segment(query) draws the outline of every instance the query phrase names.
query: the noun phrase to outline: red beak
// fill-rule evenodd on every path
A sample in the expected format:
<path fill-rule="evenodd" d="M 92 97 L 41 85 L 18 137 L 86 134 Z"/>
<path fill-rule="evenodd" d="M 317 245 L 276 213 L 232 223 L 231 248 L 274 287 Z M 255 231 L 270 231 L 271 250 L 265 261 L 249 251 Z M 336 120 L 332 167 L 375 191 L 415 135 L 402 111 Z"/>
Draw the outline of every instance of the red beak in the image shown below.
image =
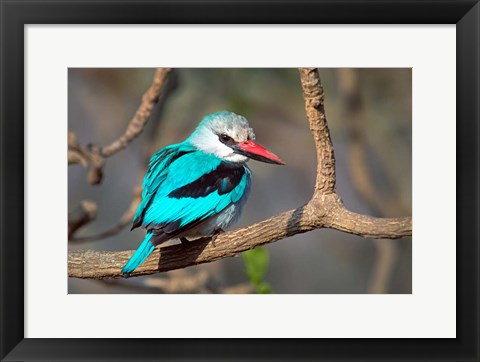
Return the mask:
<path fill-rule="evenodd" d="M 285 163 L 277 156 L 258 144 L 252 141 L 245 142 L 240 142 L 236 144 L 234 148 L 237 153 L 244 155 L 252 159 L 268 163 L 279 164 L 284 165 Z"/>

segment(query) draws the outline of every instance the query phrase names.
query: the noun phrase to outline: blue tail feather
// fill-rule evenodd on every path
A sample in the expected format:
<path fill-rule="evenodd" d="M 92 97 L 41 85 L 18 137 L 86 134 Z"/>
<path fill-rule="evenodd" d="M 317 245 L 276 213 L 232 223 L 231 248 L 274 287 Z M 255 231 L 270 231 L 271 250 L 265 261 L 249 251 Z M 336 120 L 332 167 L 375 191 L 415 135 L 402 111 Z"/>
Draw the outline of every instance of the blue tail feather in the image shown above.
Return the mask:
<path fill-rule="evenodd" d="M 127 275 L 131 273 L 141 264 L 142 264 L 153 251 L 156 247 L 151 243 L 151 239 L 153 235 L 152 233 L 148 232 L 145 237 L 143 241 L 130 259 L 127 263 L 122 270 L 122 274 Z"/>

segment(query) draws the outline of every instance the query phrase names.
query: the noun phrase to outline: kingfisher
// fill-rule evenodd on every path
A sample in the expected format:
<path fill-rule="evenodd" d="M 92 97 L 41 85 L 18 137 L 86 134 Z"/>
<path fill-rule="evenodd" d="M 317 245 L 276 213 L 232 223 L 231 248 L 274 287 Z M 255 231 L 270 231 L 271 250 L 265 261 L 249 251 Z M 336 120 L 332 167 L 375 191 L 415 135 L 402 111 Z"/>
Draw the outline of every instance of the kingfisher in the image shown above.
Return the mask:
<path fill-rule="evenodd" d="M 171 239 L 179 239 L 183 243 L 208 240 L 213 241 L 217 235 L 225 230 L 239 219 L 250 192 L 252 172 L 246 163 L 249 159 L 275 164 L 285 164 L 280 158 L 255 142 L 255 135 L 246 118 L 229 111 L 222 111 L 205 116 L 191 135 L 183 142 L 164 147 L 151 157 L 143 183 L 142 200 L 137 209 L 133 221 L 132 230 L 140 226 L 146 229 L 146 236 L 138 248 L 122 270 L 123 276 L 132 273 L 153 251 L 155 247 Z"/>

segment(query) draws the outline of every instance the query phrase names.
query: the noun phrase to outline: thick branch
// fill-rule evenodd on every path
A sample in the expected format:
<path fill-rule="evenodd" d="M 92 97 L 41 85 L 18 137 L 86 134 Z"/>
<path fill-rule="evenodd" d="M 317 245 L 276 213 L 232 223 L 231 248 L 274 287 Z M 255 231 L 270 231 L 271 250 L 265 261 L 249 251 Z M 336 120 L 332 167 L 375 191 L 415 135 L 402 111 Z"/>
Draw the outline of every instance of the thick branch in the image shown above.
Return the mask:
<path fill-rule="evenodd" d="M 188 244 L 180 244 L 164 247 L 157 250 L 140 266 L 129 276 L 145 275 L 172 270 L 214 261 L 227 257 L 235 256 L 242 252 L 264 244 L 268 243 L 300 233 L 306 232 L 315 229 L 304 216 L 304 207 L 289 211 L 256 224 L 220 235 L 215 241 L 215 247 L 212 243 L 204 242 L 192 242 Z M 68 273 L 69 277 L 102 279 L 107 278 L 118 278 L 123 276 L 119 272 L 132 255 L 134 251 L 111 252 L 86 250 L 88 251 L 69 251 Z"/>
<path fill-rule="evenodd" d="M 406 237 L 412 235 L 412 223 L 410 217 L 390 218 L 378 218 L 355 213 L 343 208 L 338 208 L 328 216 L 328 221 L 325 222 L 325 227 L 327 227 L 363 237 L 377 239 L 383 238 L 396 239 Z"/>
<path fill-rule="evenodd" d="M 204 242 L 192 242 L 188 244 L 180 244 L 164 247 L 157 250 L 129 276 L 145 275 L 177 269 L 218 260 L 227 257 L 235 256 L 247 250 L 291 236 L 324 227 L 336 229 L 365 237 L 378 238 L 400 238 L 411 234 L 411 222 L 410 218 L 386 219 L 380 219 L 353 213 L 345 209 L 341 204 L 337 195 L 331 194 L 323 197 L 321 202 L 313 201 L 302 207 L 292 210 L 250 226 L 220 235 L 215 241 L 215 247 L 212 243 Z M 130 258 L 134 251 L 112 252 L 90 250 L 69 252 L 68 272 L 70 277 L 99 279 L 108 278 L 121 278 L 120 270 Z"/>
<path fill-rule="evenodd" d="M 324 91 L 316 68 L 300 68 L 300 77 L 302 86 L 306 112 L 310 127 L 314 138 L 317 155 L 317 177 L 315 187 L 315 193 L 331 193 L 335 192 L 335 184 L 336 180 L 335 171 L 335 162 L 333 146 L 330 136 L 324 108 Z"/>

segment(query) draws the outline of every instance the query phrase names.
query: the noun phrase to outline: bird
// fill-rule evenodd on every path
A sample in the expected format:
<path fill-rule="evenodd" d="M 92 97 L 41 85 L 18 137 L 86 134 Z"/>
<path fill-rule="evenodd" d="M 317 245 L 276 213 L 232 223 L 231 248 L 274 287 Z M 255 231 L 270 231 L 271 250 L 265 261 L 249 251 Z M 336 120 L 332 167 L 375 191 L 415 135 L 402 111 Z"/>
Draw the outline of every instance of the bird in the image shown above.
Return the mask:
<path fill-rule="evenodd" d="M 138 227 L 146 229 L 146 236 L 122 270 L 122 275 L 127 276 L 146 260 L 158 245 L 172 239 L 179 239 L 183 243 L 207 240 L 214 242 L 217 235 L 223 232 L 239 219 L 250 192 L 252 172 L 246 163 L 251 159 L 267 163 L 282 165 L 286 164 L 280 158 L 255 142 L 255 135 L 246 118 L 229 111 L 219 111 L 205 116 L 190 136 L 180 143 L 169 145 L 161 149 L 151 157 L 142 185 L 142 199 L 133 218 L 132 230 Z"/>

